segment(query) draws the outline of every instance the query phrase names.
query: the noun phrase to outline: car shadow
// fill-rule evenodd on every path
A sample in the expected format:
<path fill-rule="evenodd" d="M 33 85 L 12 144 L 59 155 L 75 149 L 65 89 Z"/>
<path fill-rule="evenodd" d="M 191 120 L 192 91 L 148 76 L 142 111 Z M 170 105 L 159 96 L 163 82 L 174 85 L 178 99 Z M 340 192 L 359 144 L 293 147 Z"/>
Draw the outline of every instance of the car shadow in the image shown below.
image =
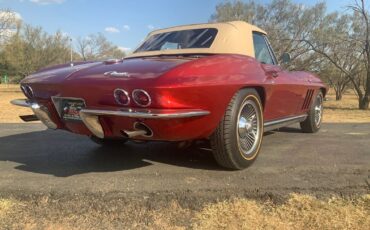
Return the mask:
<path fill-rule="evenodd" d="M 194 144 L 190 147 L 183 149 L 179 149 L 177 143 L 165 142 L 151 142 L 139 144 L 133 142 L 129 142 L 125 144 L 103 147 L 96 144 L 86 137 L 69 133 L 65 131 L 59 131 L 45 130 L 0 137 L 0 161 L 5 161 L 14 162 L 18 164 L 14 169 L 35 173 L 53 175 L 59 177 L 66 177 L 74 175 L 95 172 L 107 172 L 122 171 L 140 168 L 150 166 L 158 163 L 188 168 L 221 171 L 226 170 L 218 166 L 212 155 L 212 152 L 208 143 L 204 142 Z M 277 132 L 300 132 L 300 129 L 290 128 L 284 128 L 276 131 L 269 132 L 264 134 L 265 136 L 272 135 Z"/>
<path fill-rule="evenodd" d="M 275 133 L 277 132 L 280 133 L 278 132 L 289 133 L 303 133 L 301 129 L 297 127 L 285 127 L 277 129 L 271 132 Z"/>
<path fill-rule="evenodd" d="M 175 143 L 165 142 L 152 142 L 139 144 L 133 142 L 129 142 L 125 144 L 106 147 L 101 147 L 90 140 L 86 137 L 73 134 L 62 131 L 45 130 L 28 133 L 24 133 L 10 136 L 0 137 L 0 161 L 5 161 L 14 162 L 20 164 L 14 167 L 19 170 L 36 173 L 53 175 L 59 177 L 66 177 L 74 175 L 95 172 L 109 172 L 129 170 L 149 166 L 155 163 L 160 163 L 188 168 L 212 170 L 225 170 L 218 166 L 213 158 L 212 153 L 207 146 L 198 144 L 185 149 L 179 149 Z"/>

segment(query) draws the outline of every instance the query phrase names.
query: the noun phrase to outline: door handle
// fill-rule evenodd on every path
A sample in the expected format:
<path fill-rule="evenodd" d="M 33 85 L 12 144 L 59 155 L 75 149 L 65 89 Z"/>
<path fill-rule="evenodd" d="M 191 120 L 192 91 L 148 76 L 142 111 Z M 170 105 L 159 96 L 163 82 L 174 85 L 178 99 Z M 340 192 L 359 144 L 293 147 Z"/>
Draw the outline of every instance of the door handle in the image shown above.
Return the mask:
<path fill-rule="evenodd" d="M 277 71 L 271 71 L 271 76 L 275 78 L 277 78 L 279 75 Z"/>
<path fill-rule="evenodd" d="M 266 74 L 266 75 L 271 76 L 274 78 L 277 78 L 279 75 L 279 71 L 280 73 L 281 69 L 275 66 L 269 65 L 262 65 L 263 68 Z"/>
<path fill-rule="evenodd" d="M 269 76 L 273 76 L 271 77 L 276 78 L 279 76 L 279 72 L 273 69 L 269 70 L 266 70 L 266 74 Z"/>

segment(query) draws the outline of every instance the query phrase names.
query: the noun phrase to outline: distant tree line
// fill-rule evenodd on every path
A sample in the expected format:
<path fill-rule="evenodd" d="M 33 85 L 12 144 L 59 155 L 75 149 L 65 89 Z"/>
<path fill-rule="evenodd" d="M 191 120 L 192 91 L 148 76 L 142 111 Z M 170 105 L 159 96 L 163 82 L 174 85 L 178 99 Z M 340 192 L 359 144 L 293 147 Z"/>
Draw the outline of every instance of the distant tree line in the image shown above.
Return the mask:
<path fill-rule="evenodd" d="M 370 40 L 369 13 L 365 6 L 365 0 L 357 0 L 347 6 L 343 13 L 336 12 L 328 13 L 324 2 L 309 6 L 295 3 L 290 0 L 274 0 L 267 4 L 251 0 L 247 2 L 237 1 L 226 1 L 217 5 L 216 9 L 210 20 L 219 22 L 237 20 L 245 21 L 263 28 L 269 35 L 269 39 L 279 58 L 285 52 L 291 53 L 292 61 L 285 67 L 292 70 L 306 70 L 316 72 L 336 91 L 336 100 L 341 100 L 343 92 L 347 89 L 353 89 L 358 96 L 360 109 L 368 109 L 370 100 Z"/>
<path fill-rule="evenodd" d="M 349 5 L 343 13 L 337 12 L 328 13 L 324 2 L 311 6 L 295 3 L 290 0 L 273 0 L 267 4 L 257 2 L 253 0 L 248 1 L 235 0 L 223 2 L 217 5 L 214 13 L 209 21 L 225 21 L 242 20 L 257 25 L 268 32 L 270 41 L 275 49 L 279 59 L 284 52 L 291 53 L 292 61 L 284 67 L 293 70 L 306 70 L 318 73 L 335 91 L 337 100 L 341 100 L 344 91 L 352 88 L 357 95 L 360 109 L 368 109 L 370 101 L 370 25 L 369 12 L 365 6 L 365 0 L 354 0 L 353 4 Z M 70 39 L 60 32 L 49 34 L 39 27 L 34 27 L 23 22 L 16 13 L 5 9 L 0 11 L 0 75 L 7 74 L 16 82 L 38 69 L 55 64 L 68 63 L 70 59 Z M 103 34 L 99 33 L 83 38 L 78 38 L 74 41 L 72 55 L 74 60 L 100 60 L 110 58 L 120 58 L 124 56 L 124 52 L 105 38 Z"/>
<path fill-rule="evenodd" d="M 23 22 L 17 14 L 10 10 L 4 9 L 0 11 L 0 77 L 7 74 L 12 82 L 18 82 L 26 76 L 39 69 L 48 66 L 58 64 L 69 63 L 71 59 L 71 39 L 59 31 L 53 34 L 46 33 L 41 27 L 35 27 Z M 79 37 L 72 43 L 72 56 L 74 61 L 98 60 L 102 60 L 110 58 L 122 58 L 126 54 L 115 45 L 108 41 L 106 37 L 100 33 L 96 33 L 84 38 Z"/>

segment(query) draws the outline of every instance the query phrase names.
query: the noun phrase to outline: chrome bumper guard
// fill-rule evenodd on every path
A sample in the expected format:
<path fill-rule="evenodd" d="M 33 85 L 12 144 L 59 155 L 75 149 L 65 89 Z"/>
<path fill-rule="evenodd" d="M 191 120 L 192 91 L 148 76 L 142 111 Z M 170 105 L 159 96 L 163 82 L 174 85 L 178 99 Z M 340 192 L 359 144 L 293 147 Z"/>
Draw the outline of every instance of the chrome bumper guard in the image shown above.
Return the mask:
<path fill-rule="evenodd" d="M 48 109 L 45 106 L 41 105 L 38 104 L 25 99 L 15 99 L 17 100 L 13 100 L 10 102 L 14 105 L 31 108 L 34 113 L 39 120 L 46 126 L 51 129 L 55 129 L 57 128 L 57 124 L 56 124 L 51 120 Z"/>
<path fill-rule="evenodd" d="M 189 109 L 130 109 L 110 110 L 88 109 L 82 109 L 80 112 L 80 116 L 83 122 L 90 131 L 96 136 L 100 138 L 104 138 L 104 131 L 102 125 L 100 124 L 99 117 L 103 115 L 108 116 L 115 116 L 135 118 L 142 119 L 166 119 L 187 118 L 203 116 L 210 114 L 210 112 L 205 110 Z M 11 101 L 11 103 L 18 106 L 27 107 L 31 108 L 35 114 L 48 128 L 55 129 L 58 127 L 51 119 L 48 111 L 46 107 L 30 101 L 25 99 L 18 99 Z"/>
<path fill-rule="evenodd" d="M 25 99 L 16 99 L 11 101 L 10 102 L 10 103 L 17 106 L 26 107 L 31 107 L 32 103 L 29 101 Z"/>

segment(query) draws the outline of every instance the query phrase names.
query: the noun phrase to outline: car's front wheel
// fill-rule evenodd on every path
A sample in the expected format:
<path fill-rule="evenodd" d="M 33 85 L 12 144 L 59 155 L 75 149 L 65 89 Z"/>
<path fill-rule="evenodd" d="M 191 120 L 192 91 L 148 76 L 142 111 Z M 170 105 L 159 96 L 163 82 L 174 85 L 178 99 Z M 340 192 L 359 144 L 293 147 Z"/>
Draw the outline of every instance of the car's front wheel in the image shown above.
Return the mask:
<path fill-rule="evenodd" d="M 231 169 L 244 169 L 253 163 L 259 152 L 263 135 L 263 110 L 260 97 L 255 89 L 243 89 L 236 93 L 229 104 L 222 120 L 215 131 L 210 138 L 211 144 L 216 161 L 222 166 Z"/>
<path fill-rule="evenodd" d="M 305 121 L 301 122 L 300 125 L 303 132 L 308 133 L 314 133 L 318 131 L 320 129 L 322 121 L 323 111 L 323 104 L 324 98 L 322 92 L 319 92 L 316 97 L 309 110 L 308 115 Z"/>

